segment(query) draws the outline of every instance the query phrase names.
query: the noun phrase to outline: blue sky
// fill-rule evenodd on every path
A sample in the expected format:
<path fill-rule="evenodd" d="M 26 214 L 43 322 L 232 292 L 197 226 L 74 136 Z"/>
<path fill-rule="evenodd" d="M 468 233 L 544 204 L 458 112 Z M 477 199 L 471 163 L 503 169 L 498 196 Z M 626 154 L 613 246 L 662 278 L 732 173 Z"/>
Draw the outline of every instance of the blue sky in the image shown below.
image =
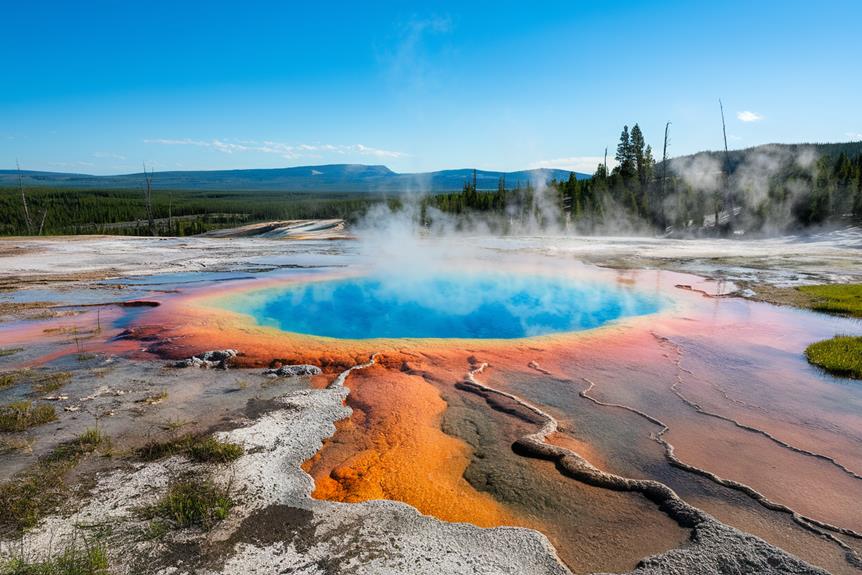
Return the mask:
<path fill-rule="evenodd" d="M 95 1 L 4 2 L 0 54 L 4 54 L 0 84 L 0 167 L 13 167 L 18 158 L 23 168 L 104 174 L 139 171 L 143 161 L 157 170 L 268 167 L 347 162 L 385 164 L 398 171 L 422 171 L 470 166 L 509 170 L 546 166 L 592 171 L 605 146 L 613 152 L 622 125 L 639 122 L 650 144 L 659 151 L 665 122 L 671 121 L 671 154 L 678 155 L 721 146 L 718 98 L 724 99 L 731 148 L 773 142 L 862 140 L 859 22 L 862 18 L 862 3 L 857 1 L 471 2 L 349 2 Z"/>

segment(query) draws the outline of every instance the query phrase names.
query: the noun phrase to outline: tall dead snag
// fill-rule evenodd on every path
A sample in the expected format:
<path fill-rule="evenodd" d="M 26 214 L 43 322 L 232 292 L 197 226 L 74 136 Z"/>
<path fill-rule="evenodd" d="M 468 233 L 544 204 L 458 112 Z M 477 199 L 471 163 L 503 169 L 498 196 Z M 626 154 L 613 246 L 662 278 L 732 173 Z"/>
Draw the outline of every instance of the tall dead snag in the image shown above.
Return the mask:
<path fill-rule="evenodd" d="M 26 197 L 25 191 L 24 191 L 22 175 L 19 162 L 16 160 L 17 173 L 19 189 L 21 196 L 25 219 L 25 223 L 28 235 L 32 235 L 32 230 L 33 226 Z"/>
<path fill-rule="evenodd" d="M 666 178 L 668 158 L 667 157 L 669 127 L 672 122 L 667 122 L 665 128 L 662 161 L 662 170 L 660 186 L 660 198 L 661 206 L 660 206 L 662 222 L 666 224 L 664 221 L 665 217 L 664 210 L 664 201 L 666 194 Z"/>
<path fill-rule="evenodd" d="M 148 171 L 145 162 L 143 166 L 144 171 L 145 185 L 144 194 L 145 192 L 145 200 L 148 222 L 149 236 L 156 236 L 154 216 L 152 202 L 152 171 Z"/>
<path fill-rule="evenodd" d="M 727 142 L 725 118 L 721 99 L 719 99 L 721 115 L 724 144 L 724 160 L 723 177 L 724 199 L 724 203 L 728 213 L 728 222 L 732 224 L 734 217 L 734 213 L 733 196 L 730 189 L 729 182 L 730 170 L 728 146 Z M 718 217 L 716 213 L 716 230 L 718 226 Z"/>
<path fill-rule="evenodd" d="M 45 221 L 47 214 L 48 209 L 47 206 L 43 210 L 37 235 L 42 235 Z"/>

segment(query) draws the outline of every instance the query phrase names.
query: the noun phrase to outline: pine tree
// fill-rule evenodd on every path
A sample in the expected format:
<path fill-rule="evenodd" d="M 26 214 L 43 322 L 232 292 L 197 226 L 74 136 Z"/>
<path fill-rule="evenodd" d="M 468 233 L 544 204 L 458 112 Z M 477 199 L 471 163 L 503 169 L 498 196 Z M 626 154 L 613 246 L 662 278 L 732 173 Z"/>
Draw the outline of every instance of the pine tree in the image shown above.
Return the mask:
<path fill-rule="evenodd" d="M 631 139 L 628 127 L 626 124 L 621 133 L 620 140 L 615 157 L 618 163 L 616 170 L 623 178 L 625 182 L 635 174 L 635 164 Z"/>
<path fill-rule="evenodd" d="M 506 202 L 506 187 L 505 176 L 500 176 L 498 182 L 498 186 L 497 191 L 495 195 L 493 205 L 495 209 L 501 210 L 505 208 Z"/>
<path fill-rule="evenodd" d="M 646 184 L 646 170 L 645 147 L 645 142 L 643 134 L 637 122 L 631 130 L 630 143 L 630 153 L 633 159 L 639 182 L 642 186 Z"/>

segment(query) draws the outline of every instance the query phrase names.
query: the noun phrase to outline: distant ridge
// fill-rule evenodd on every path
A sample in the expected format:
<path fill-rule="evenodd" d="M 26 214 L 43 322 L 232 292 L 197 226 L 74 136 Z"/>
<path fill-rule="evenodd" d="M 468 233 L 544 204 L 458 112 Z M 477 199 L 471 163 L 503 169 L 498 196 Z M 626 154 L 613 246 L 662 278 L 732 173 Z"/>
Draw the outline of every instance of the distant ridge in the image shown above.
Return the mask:
<path fill-rule="evenodd" d="M 155 172 L 152 185 L 157 189 L 190 190 L 208 190 L 322 192 L 389 192 L 412 191 L 442 192 L 461 190 L 465 182 L 472 178 L 473 170 L 469 168 L 420 173 L 397 173 L 382 165 L 344 164 L 329 164 L 286 168 L 197 171 L 175 171 Z M 40 187 L 80 189 L 139 189 L 145 179 L 142 173 L 106 176 L 21 170 L 22 180 L 25 187 Z M 569 178 L 570 171 L 555 169 L 535 169 L 510 172 L 476 170 L 477 188 L 487 190 L 496 189 L 501 176 L 505 177 L 507 187 Z M 18 185 L 18 173 L 14 170 L 0 170 L 0 187 L 13 187 Z M 575 173 L 578 179 L 589 178 L 587 174 Z"/>

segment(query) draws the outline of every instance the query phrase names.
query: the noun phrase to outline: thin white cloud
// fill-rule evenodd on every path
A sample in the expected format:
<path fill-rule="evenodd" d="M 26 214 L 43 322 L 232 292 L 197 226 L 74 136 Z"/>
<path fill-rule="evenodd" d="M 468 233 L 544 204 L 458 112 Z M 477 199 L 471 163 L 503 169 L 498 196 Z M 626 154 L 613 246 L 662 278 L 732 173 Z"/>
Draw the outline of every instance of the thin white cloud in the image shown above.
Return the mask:
<path fill-rule="evenodd" d="M 277 155 L 283 158 L 291 160 L 305 158 L 321 158 L 327 155 L 358 156 L 381 158 L 400 158 L 409 155 L 403 152 L 394 151 L 371 147 L 361 144 L 340 145 L 330 144 L 289 144 L 275 141 L 229 140 L 216 139 L 210 140 L 178 139 L 160 139 L 144 139 L 147 144 L 172 145 L 187 145 L 213 149 L 228 154 L 244 152 L 253 152 Z"/>
<path fill-rule="evenodd" d="M 406 92 L 405 97 L 413 94 L 439 90 L 450 83 L 446 81 L 450 68 L 447 64 L 458 54 L 451 44 L 449 36 L 456 26 L 449 15 L 432 15 L 428 17 L 414 17 L 394 24 L 391 37 L 385 42 L 387 48 L 377 52 L 377 59 L 382 77 L 399 93 Z"/>
<path fill-rule="evenodd" d="M 578 172 L 592 174 L 596 171 L 598 165 L 604 162 L 603 156 L 575 156 L 571 157 L 534 161 L 529 167 L 533 169 L 546 168 L 552 168 Z M 616 165 L 616 161 L 610 156 L 608 160 L 610 170 Z"/>
<path fill-rule="evenodd" d="M 103 159 L 126 160 L 126 156 L 110 152 L 102 152 L 98 151 L 93 153 L 93 157 Z"/>
<path fill-rule="evenodd" d="M 862 133 L 858 132 L 847 132 L 846 135 L 850 140 L 857 141 L 862 140 Z"/>
<path fill-rule="evenodd" d="M 762 115 L 751 111 L 741 111 L 736 113 L 737 119 L 743 122 L 755 122 L 763 120 L 765 118 Z"/>

